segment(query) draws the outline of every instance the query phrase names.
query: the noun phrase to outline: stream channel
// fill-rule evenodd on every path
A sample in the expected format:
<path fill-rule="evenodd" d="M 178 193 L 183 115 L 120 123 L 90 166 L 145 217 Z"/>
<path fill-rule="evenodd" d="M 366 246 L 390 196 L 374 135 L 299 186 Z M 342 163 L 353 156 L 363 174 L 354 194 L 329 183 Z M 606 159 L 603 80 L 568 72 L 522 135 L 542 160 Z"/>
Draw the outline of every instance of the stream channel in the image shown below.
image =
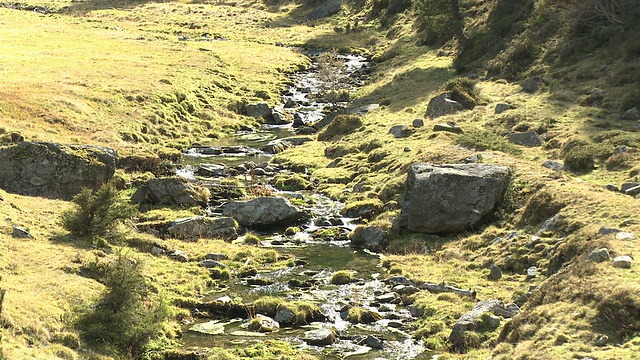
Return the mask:
<path fill-rule="evenodd" d="M 185 347 L 213 347 L 232 348 L 249 346 L 271 340 L 282 340 L 307 350 L 323 359 L 429 359 L 434 354 L 410 336 L 411 312 L 401 303 L 401 297 L 391 289 L 399 283 L 385 280 L 386 276 L 379 255 L 352 249 L 346 234 L 355 226 L 340 215 L 341 204 L 311 190 L 293 192 L 273 191 L 273 195 L 304 200 L 309 204 L 310 219 L 298 225 L 301 231 L 291 235 L 284 235 L 284 229 L 265 231 L 250 230 L 261 238 L 259 246 L 276 249 L 280 257 L 296 259 L 295 266 L 271 272 L 261 272 L 249 278 L 239 278 L 233 275 L 227 285 L 214 289 L 201 300 L 207 301 L 242 298 L 243 303 L 248 304 L 264 296 L 274 296 L 290 301 L 306 301 L 315 303 L 322 309 L 323 317 L 304 325 L 284 326 L 273 332 L 252 332 L 247 330 L 248 318 L 215 318 L 199 319 L 194 323 L 184 325 L 182 341 Z M 326 108 L 336 105 L 315 100 L 323 85 L 317 73 L 316 54 L 309 54 L 315 64 L 310 69 L 290 75 L 293 84 L 283 96 L 280 108 L 299 120 L 297 125 L 266 125 L 258 130 L 238 132 L 234 137 L 221 140 L 214 144 L 200 144 L 184 153 L 185 166 L 177 174 L 212 186 L 219 185 L 222 179 L 234 176 L 242 179 L 250 168 L 256 168 L 255 179 L 263 184 L 269 184 L 274 175 L 290 171 L 268 161 L 273 155 L 262 151 L 266 145 L 295 137 L 298 130 L 322 119 Z M 366 79 L 368 65 L 365 58 L 353 55 L 341 56 L 345 64 L 337 70 L 343 88 L 352 91 Z M 345 319 L 351 305 L 374 313 L 375 317 L 364 323 L 351 323 Z M 323 330 L 334 329 L 338 336 L 328 344 L 310 345 L 309 334 Z M 340 285 L 331 284 L 332 273 L 341 270 L 347 270 L 354 274 L 354 281 Z M 337 236 L 330 239 L 314 239 L 314 233 L 320 229 L 333 229 Z M 211 205 L 209 212 L 213 215 L 219 214 L 224 202 Z M 215 331 L 202 332 L 202 325 Z M 337 107 L 348 108 L 346 102 Z"/>

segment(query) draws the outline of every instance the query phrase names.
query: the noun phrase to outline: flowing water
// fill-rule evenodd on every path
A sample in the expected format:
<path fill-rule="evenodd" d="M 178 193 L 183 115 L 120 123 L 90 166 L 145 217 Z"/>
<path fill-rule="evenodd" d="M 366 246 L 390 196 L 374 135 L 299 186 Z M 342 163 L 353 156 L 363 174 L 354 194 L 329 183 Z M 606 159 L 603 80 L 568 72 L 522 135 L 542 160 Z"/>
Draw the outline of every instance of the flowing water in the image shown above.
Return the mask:
<path fill-rule="evenodd" d="M 413 341 L 409 333 L 412 317 L 403 305 L 382 302 L 378 296 L 391 293 L 391 286 L 382 280 L 385 276 L 379 255 L 352 249 L 344 236 L 328 241 L 314 241 L 313 232 L 325 228 L 333 228 L 343 235 L 353 228 L 349 219 L 341 218 L 339 212 L 342 205 L 321 195 L 308 191 L 299 193 L 278 192 L 274 195 L 292 198 L 312 198 L 311 219 L 301 226 L 302 232 L 289 236 L 268 232 L 260 234 L 261 246 L 274 248 L 282 255 L 299 261 L 300 265 L 257 275 L 253 278 L 269 285 L 249 285 L 246 279 L 231 278 L 228 286 L 208 293 L 202 301 L 210 301 L 225 296 L 242 299 L 245 304 L 265 296 L 276 296 L 291 301 L 309 301 L 319 305 L 326 317 L 325 321 L 312 323 L 305 326 L 285 327 L 270 333 L 247 332 L 247 319 L 222 319 L 214 320 L 218 330 L 216 335 L 204 334 L 190 330 L 194 324 L 185 324 L 183 340 L 185 346 L 234 348 L 260 343 L 268 339 L 283 340 L 308 350 L 324 359 L 428 359 L 433 355 L 419 342 Z M 236 153 L 206 154 L 195 148 L 184 153 L 186 166 L 179 174 L 193 179 L 195 169 L 202 164 L 223 164 L 227 167 L 238 166 L 249 161 L 253 163 L 268 162 L 271 156 L 258 150 L 268 142 L 293 135 L 292 126 L 266 126 L 257 131 L 240 133 L 211 145 L 241 149 Z M 291 76 L 294 83 L 283 98 L 282 105 L 293 102 L 300 105 L 289 108 L 307 124 L 321 119 L 327 104 L 315 102 L 313 94 L 323 87 L 316 70 L 312 69 Z M 344 56 L 345 66 L 340 70 L 349 89 L 353 89 L 365 74 L 366 59 L 355 56 Z M 353 324 L 343 319 L 340 312 L 346 305 L 356 305 L 380 314 L 382 319 L 368 324 Z M 335 327 L 340 337 L 334 344 L 322 347 L 309 345 L 303 340 L 305 332 L 323 327 Z M 348 270 L 354 273 L 355 281 L 344 285 L 330 284 L 332 273 L 339 270 Z M 382 346 L 366 346 L 366 338 L 370 335 L 382 340 Z M 302 288 L 289 286 L 292 280 L 311 285 Z"/>

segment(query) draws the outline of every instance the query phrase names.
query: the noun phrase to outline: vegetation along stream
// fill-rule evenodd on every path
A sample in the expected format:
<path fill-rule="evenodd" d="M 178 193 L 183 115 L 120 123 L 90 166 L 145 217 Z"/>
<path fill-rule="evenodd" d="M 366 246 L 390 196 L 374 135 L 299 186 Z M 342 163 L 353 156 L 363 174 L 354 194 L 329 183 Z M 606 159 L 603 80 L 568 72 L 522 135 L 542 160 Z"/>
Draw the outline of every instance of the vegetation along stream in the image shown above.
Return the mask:
<path fill-rule="evenodd" d="M 231 138 L 212 144 L 196 144 L 184 154 L 186 166 L 178 172 L 182 176 L 215 186 L 225 186 L 225 179 L 235 176 L 242 183 L 254 182 L 269 194 L 287 198 L 307 210 L 309 216 L 283 231 L 282 227 L 252 229 L 235 241 L 275 249 L 278 258 L 290 258 L 287 268 L 263 272 L 258 270 L 233 276 L 230 281 L 213 289 L 202 298 L 202 304 L 218 304 L 221 311 L 209 311 L 208 317 L 183 325 L 185 347 L 232 347 L 252 345 L 270 339 L 283 340 L 330 358 L 377 359 L 411 359 L 428 358 L 432 355 L 421 343 L 412 339 L 408 329 L 413 316 L 392 288 L 406 285 L 406 278 L 399 276 L 386 281 L 381 269 L 382 259 L 380 255 L 351 249 L 347 235 L 353 228 L 351 219 L 340 216 L 342 205 L 309 189 L 297 191 L 281 191 L 271 186 L 273 179 L 290 169 L 276 169 L 269 161 L 274 151 L 271 145 L 288 141 L 323 119 L 328 111 L 346 111 L 349 92 L 367 75 L 367 60 L 355 55 L 311 54 L 314 64 L 310 69 L 291 75 L 292 83 L 276 110 L 296 119 L 288 124 L 264 125 L 258 130 L 244 129 Z M 212 216 L 220 215 L 224 202 L 212 204 L 209 211 Z M 233 303 L 250 304 L 236 312 L 227 305 Z M 297 304 L 298 310 L 284 311 L 286 304 Z M 301 321 L 299 312 L 304 306 L 309 313 Z M 262 316 L 273 316 L 276 321 Z M 193 308 L 196 313 L 203 309 Z"/>

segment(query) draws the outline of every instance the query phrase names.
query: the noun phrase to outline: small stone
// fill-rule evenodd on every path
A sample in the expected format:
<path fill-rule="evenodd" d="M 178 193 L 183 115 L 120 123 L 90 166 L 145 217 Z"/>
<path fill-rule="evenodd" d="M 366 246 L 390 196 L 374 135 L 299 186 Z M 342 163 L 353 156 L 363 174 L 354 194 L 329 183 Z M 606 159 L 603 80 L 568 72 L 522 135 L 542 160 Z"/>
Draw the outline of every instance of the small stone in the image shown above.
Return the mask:
<path fill-rule="evenodd" d="M 613 228 L 601 227 L 598 232 L 598 234 L 602 236 L 617 233 L 621 231 L 618 229 Z"/>
<path fill-rule="evenodd" d="M 168 255 L 168 257 L 176 261 L 183 262 L 187 262 L 190 260 L 189 259 L 185 252 L 176 249 Z"/>
<path fill-rule="evenodd" d="M 229 259 L 228 255 L 227 255 L 223 253 L 209 253 L 205 255 L 205 259 L 212 260 L 220 261 Z"/>
<path fill-rule="evenodd" d="M 420 309 L 413 305 L 410 305 L 406 307 L 412 317 L 417 318 L 423 315 L 423 311 L 420 310 Z"/>
<path fill-rule="evenodd" d="M 494 113 L 497 115 L 498 114 L 500 114 L 510 109 L 511 109 L 511 105 L 507 103 L 500 103 L 496 104 Z"/>
<path fill-rule="evenodd" d="M 200 261 L 199 264 L 201 266 L 207 268 L 221 268 L 223 269 L 228 267 L 224 264 L 218 261 L 209 259 L 205 259 L 207 260 Z"/>
<path fill-rule="evenodd" d="M 423 119 L 417 118 L 419 119 L 414 119 L 412 123 L 412 126 L 416 128 L 419 128 L 424 126 L 424 123 Z"/>
<path fill-rule="evenodd" d="M 416 287 L 412 285 L 396 285 L 392 290 L 397 293 L 403 295 L 410 295 L 415 293 L 419 291 L 420 290 Z"/>
<path fill-rule="evenodd" d="M 464 132 L 461 127 L 454 122 L 450 122 L 446 123 L 434 124 L 433 130 L 434 132 L 441 131 L 449 132 L 458 134 L 462 134 Z"/>
<path fill-rule="evenodd" d="M 527 79 L 520 83 L 520 85 L 523 91 L 527 93 L 533 93 L 537 91 L 538 91 L 543 84 L 543 82 L 541 78 L 537 77 Z"/>
<path fill-rule="evenodd" d="M 520 313 L 521 311 L 520 307 L 516 304 L 514 303 L 512 303 L 508 305 L 507 304 L 506 309 L 507 311 L 513 314 L 513 316 L 514 316 Z"/>
<path fill-rule="evenodd" d="M 614 184 L 607 184 L 606 186 L 605 184 L 605 189 L 614 192 L 620 192 L 620 189 Z"/>
<path fill-rule="evenodd" d="M 595 343 L 596 346 L 605 346 L 608 342 L 609 341 L 609 337 L 606 335 L 602 335 L 598 336 L 594 343 Z"/>
<path fill-rule="evenodd" d="M 164 254 L 164 250 L 161 248 L 156 246 L 152 246 L 151 250 L 151 254 L 155 256 L 162 256 L 160 255 Z"/>
<path fill-rule="evenodd" d="M 494 315 L 493 315 L 486 317 L 486 326 L 490 329 L 495 329 L 499 327 L 501 321 L 499 317 Z"/>
<path fill-rule="evenodd" d="M 536 266 L 532 266 L 527 269 L 527 280 L 532 279 L 537 277 L 537 268 Z"/>
<path fill-rule="evenodd" d="M 415 132 L 415 128 L 404 125 L 398 125 L 391 127 L 392 128 L 388 131 L 396 138 L 405 138 L 411 135 Z"/>
<path fill-rule="evenodd" d="M 495 281 L 500 280 L 502 276 L 502 272 L 500 268 L 496 265 L 495 264 L 490 266 L 490 273 L 488 277 L 489 280 Z"/>
<path fill-rule="evenodd" d="M 248 328 L 249 330 L 263 333 L 276 331 L 280 328 L 279 324 L 273 319 L 267 316 L 259 314 L 256 314 L 254 318 L 251 321 Z"/>
<path fill-rule="evenodd" d="M 296 317 L 295 313 L 288 309 L 279 309 L 274 318 L 274 320 L 278 322 L 279 324 L 283 326 L 287 326 L 294 325 L 296 322 Z"/>
<path fill-rule="evenodd" d="M 615 238 L 618 240 L 632 240 L 636 238 L 635 234 L 627 232 L 617 232 Z"/>
<path fill-rule="evenodd" d="M 588 256 L 587 260 L 597 262 L 602 262 L 610 260 L 610 256 L 609 252 L 607 248 L 600 248 L 602 249 L 593 250 Z"/>
<path fill-rule="evenodd" d="M 552 217 L 547 219 L 543 224 L 537 233 L 537 234 L 541 234 L 546 232 L 551 231 L 555 228 L 555 226 L 560 219 L 560 215 L 556 213 L 556 215 Z M 533 242 L 533 237 L 532 240 Z"/>
<path fill-rule="evenodd" d="M 519 145 L 530 147 L 536 147 L 541 146 L 544 142 L 542 138 L 534 131 L 529 131 L 527 132 L 510 134 L 508 138 L 509 142 Z"/>
<path fill-rule="evenodd" d="M 375 300 L 380 303 L 398 303 L 400 302 L 400 298 L 397 293 L 390 292 L 392 293 L 389 293 L 378 296 L 375 297 Z"/>
<path fill-rule="evenodd" d="M 404 152 L 410 152 L 411 150 L 408 146 L 404 148 Z"/>
<path fill-rule="evenodd" d="M 632 257 L 628 256 L 619 256 L 613 259 L 613 266 L 619 268 L 631 268 Z"/>
<path fill-rule="evenodd" d="M 545 160 L 542 164 L 543 167 L 556 171 L 560 171 L 564 170 L 564 165 L 562 162 L 551 160 Z"/>
<path fill-rule="evenodd" d="M 337 333 L 334 327 L 329 328 L 324 328 L 305 332 L 303 339 L 308 344 L 314 346 L 327 346 L 333 344 L 337 339 Z"/>
<path fill-rule="evenodd" d="M 371 335 L 368 335 L 366 339 L 366 345 L 373 349 L 382 349 L 383 345 L 383 340 Z"/>
<path fill-rule="evenodd" d="M 33 238 L 33 237 L 29 232 L 29 231 L 23 228 L 15 226 L 13 226 L 13 230 L 12 235 L 13 238 Z"/>

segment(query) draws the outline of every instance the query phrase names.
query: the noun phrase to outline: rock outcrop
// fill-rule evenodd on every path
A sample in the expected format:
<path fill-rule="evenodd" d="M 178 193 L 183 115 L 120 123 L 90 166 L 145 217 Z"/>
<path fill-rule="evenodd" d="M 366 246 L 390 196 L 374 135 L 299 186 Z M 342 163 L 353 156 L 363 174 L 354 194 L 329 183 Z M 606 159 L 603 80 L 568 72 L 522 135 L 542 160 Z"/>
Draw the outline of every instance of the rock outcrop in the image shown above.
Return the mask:
<path fill-rule="evenodd" d="M 453 233 L 462 231 L 477 224 L 483 217 L 492 211 L 507 189 L 511 176 L 508 168 L 504 166 L 485 164 L 456 164 L 434 165 L 422 163 L 411 164 L 405 186 L 405 191 L 399 223 L 400 226 L 414 232 L 435 233 Z"/>
<path fill-rule="evenodd" d="M 438 95 L 431 99 L 429 102 L 425 116 L 429 118 L 434 118 L 455 113 L 464 110 L 463 105 L 451 99 L 451 93 L 446 92 Z"/>
<path fill-rule="evenodd" d="M 243 226 L 248 227 L 260 227 L 277 225 L 291 223 L 303 217 L 306 214 L 294 206 L 284 198 L 276 197 L 259 197 L 246 201 L 234 201 L 228 204 L 223 210 L 223 215 L 232 217 Z"/>
<path fill-rule="evenodd" d="M 237 226 L 234 220 L 228 217 L 223 217 L 215 218 L 200 216 L 184 218 L 174 220 L 167 230 L 170 235 L 178 239 L 190 241 L 196 241 L 201 238 L 212 238 L 217 239 L 232 240 L 238 238 L 237 230 Z"/>
<path fill-rule="evenodd" d="M 155 178 L 151 179 L 144 185 L 140 187 L 132 197 L 131 202 L 135 204 L 146 202 L 157 204 L 171 205 L 206 206 L 210 195 L 209 190 L 189 182 L 185 179 L 177 177 L 171 177 L 169 178 Z"/>
<path fill-rule="evenodd" d="M 26 195 L 69 200 L 84 188 L 96 190 L 103 184 L 112 178 L 118 161 L 118 155 L 115 150 L 104 147 L 81 145 L 67 145 L 49 142 L 21 142 L 21 143 L 0 148 L 0 187 L 9 192 Z"/>

